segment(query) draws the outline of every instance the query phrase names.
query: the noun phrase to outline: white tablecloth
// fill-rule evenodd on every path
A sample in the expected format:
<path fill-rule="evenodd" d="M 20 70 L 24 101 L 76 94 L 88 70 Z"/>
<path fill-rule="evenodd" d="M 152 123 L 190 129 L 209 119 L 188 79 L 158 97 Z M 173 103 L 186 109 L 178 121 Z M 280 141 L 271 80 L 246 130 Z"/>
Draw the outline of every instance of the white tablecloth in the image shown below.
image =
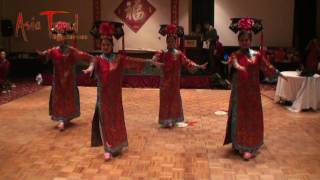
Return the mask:
<path fill-rule="evenodd" d="M 312 77 L 300 77 L 296 71 L 285 71 L 281 73 L 289 80 L 287 81 L 279 76 L 274 100 L 279 103 L 280 99 L 287 100 L 293 102 L 292 106 L 288 109 L 294 112 L 299 112 L 304 109 L 312 108 L 312 109 L 316 110 L 320 108 L 320 75 L 316 74 Z"/>

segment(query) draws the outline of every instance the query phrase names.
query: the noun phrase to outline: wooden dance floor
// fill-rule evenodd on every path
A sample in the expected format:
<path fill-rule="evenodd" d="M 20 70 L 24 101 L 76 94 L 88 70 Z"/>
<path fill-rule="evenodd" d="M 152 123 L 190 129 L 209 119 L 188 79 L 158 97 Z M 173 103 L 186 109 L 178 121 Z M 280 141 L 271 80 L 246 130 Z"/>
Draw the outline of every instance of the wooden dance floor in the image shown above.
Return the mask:
<path fill-rule="evenodd" d="M 185 116 L 186 120 L 197 122 L 188 128 L 162 129 L 158 127 L 157 120 L 159 101 L 159 89 L 123 89 L 123 100 L 129 140 L 129 149 L 123 155 L 108 162 L 103 161 L 103 147 L 94 148 L 90 147 L 91 122 L 96 100 L 96 88 L 80 87 L 81 103 L 81 117 L 74 120 L 73 126 L 64 132 L 60 132 L 54 128 L 55 123 L 50 120 L 48 114 L 48 101 L 50 86 L 37 92 L 0 106 L 0 180 L 25 179 L 35 180 L 39 179 L 62 180 L 66 179 L 107 180 L 119 179 L 123 180 L 138 179 L 154 180 L 158 179 L 213 180 L 267 180 L 280 179 L 299 180 L 320 179 L 320 112 L 310 112 L 294 113 L 275 103 L 268 98 L 263 97 L 263 101 L 265 125 L 265 144 L 256 158 L 247 163 L 231 151 L 231 146 L 222 146 L 226 125 L 227 116 L 216 116 L 214 112 L 228 107 L 230 91 L 220 90 L 182 90 Z"/>

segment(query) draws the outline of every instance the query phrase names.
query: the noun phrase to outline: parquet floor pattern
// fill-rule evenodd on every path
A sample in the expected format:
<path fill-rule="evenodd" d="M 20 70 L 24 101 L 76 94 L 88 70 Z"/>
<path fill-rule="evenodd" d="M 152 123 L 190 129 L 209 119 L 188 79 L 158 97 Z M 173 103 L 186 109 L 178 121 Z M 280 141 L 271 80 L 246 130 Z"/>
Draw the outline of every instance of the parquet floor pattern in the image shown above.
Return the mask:
<path fill-rule="evenodd" d="M 214 111 L 228 108 L 230 91 L 220 90 L 181 90 L 183 99 L 185 119 L 189 121 L 195 121 L 195 125 L 186 128 L 160 129 L 157 124 L 159 103 L 159 91 L 155 89 L 123 89 L 123 99 L 129 142 L 129 148 L 123 155 L 108 162 L 104 161 L 102 157 L 103 149 L 90 147 L 91 122 L 96 99 L 96 88 L 80 87 L 81 105 L 81 117 L 74 120 L 73 126 L 61 133 L 54 128 L 55 123 L 51 121 L 48 115 L 48 98 L 51 87 L 47 87 L 37 92 L 0 106 L 0 180 L 7 180 L 15 179 L 20 180 L 28 179 L 33 180 L 63 180 L 67 179 L 76 180 L 137 180 L 165 180 L 169 179 L 202 180 L 210 179 L 215 180 L 316 180 L 320 179 L 320 112 L 312 112 L 292 113 L 267 98 L 263 97 L 265 128 L 265 144 L 256 158 L 246 162 L 232 152 L 230 145 L 222 147 L 226 125 L 226 116 L 215 116 Z"/>

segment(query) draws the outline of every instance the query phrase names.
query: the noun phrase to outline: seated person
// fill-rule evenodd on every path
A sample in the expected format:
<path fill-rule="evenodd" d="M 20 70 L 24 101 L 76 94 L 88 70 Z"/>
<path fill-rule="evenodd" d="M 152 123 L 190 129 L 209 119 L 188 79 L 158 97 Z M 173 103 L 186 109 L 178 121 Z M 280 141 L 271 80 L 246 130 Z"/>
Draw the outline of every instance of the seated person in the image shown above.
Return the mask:
<path fill-rule="evenodd" d="M 287 57 L 286 58 L 286 53 L 284 49 L 282 48 L 280 48 L 274 52 L 275 63 L 276 62 L 284 62 L 285 61 Z"/>

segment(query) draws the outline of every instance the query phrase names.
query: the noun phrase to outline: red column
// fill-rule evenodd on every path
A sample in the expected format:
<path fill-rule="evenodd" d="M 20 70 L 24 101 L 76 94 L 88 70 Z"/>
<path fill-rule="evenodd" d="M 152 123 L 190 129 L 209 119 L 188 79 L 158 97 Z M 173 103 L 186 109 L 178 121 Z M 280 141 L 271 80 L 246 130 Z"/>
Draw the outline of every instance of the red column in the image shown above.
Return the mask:
<path fill-rule="evenodd" d="M 96 20 L 101 20 L 101 0 L 93 0 L 93 22 L 98 21 Z M 100 41 L 97 39 L 95 39 L 94 42 L 94 49 L 99 49 L 100 45 Z"/>
<path fill-rule="evenodd" d="M 179 0 L 171 0 L 171 23 L 174 24 L 179 25 Z M 183 51 L 185 51 L 184 46 L 184 42 L 182 37 L 180 40 L 180 45 L 179 49 Z"/>
<path fill-rule="evenodd" d="M 178 26 L 179 22 L 179 0 L 171 0 L 171 23 L 173 24 L 177 24 Z"/>

